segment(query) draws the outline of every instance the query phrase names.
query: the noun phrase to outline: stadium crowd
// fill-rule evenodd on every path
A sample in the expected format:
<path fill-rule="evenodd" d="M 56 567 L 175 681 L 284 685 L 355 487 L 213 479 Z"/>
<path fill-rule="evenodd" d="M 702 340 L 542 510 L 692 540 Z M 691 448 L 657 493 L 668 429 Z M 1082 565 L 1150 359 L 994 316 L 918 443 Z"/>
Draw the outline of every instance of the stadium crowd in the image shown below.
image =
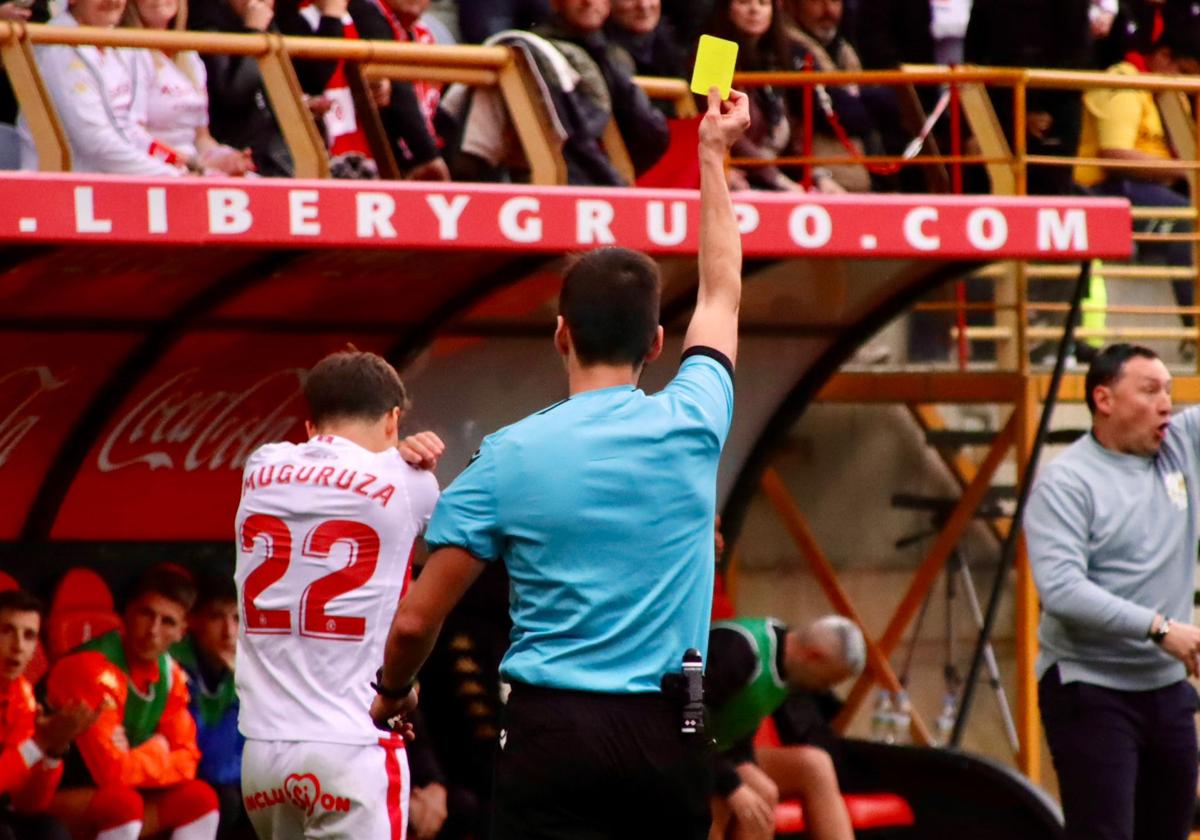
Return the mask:
<path fill-rule="evenodd" d="M 192 0 L 101 0 L 10 0 L 0 4 L 0 20 L 47 22 L 56 26 L 136 27 L 401 41 L 424 44 L 479 43 L 512 45 L 523 51 L 536 71 L 562 145 L 570 184 L 623 186 L 627 180 L 604 148 L 605 129 L 615 119 L 639 178 L 670 152 L 672 105 L 648 100 L 632 76 L 687 77 L 698 36 L 707 33 L 739 42 L 739 71 L 858 70 L 920 63 L 1110 70 L 1115 74 L 1190 73 L 1200 68 L 1199 6 L 1178 0 L 770 0 L 462 0 L 458 3 L 414 0 Z M 39 45 L 36 58 L 73 152 L 75 170 L 140 175 L 288 176 L 294 170 L 256 61 L 252 57 L 129 49 Z M 335 178 L 379 178 L 367 132 L 375 112 L 402 178 L 419 180 L 521 180 L 507 109 L 496 90 L 370 78 L 361 88 L 343 61 L 303 60 L 293 63 L 308 108 L 326 144 Z M 913 138 L 891 87 L 817 85 L 810 98 L 798 87 L 752 87 L 753 129 L 734 151 L 737 157 L 901 155 Z M 1130 159 L 1174 157 L 1151 97 L 1115 89 L 1089 92 L 1031 91 L 1026 118 L 1029 153 Z M 831 192 L 928 189 L 918 171 L 863 163 L 813 168 L 753 166 L 728 173 L 734 188 Z M 1178 170 L 1124 169 L 1116 178 L 1091 167 L 1033 167 L 1029 192 L 1048 194 L 1084 189 L 1164 206 L 1185 203 Z M 36 154 L 7 80 L 0 84 L 0 166 L 36 168 Z M 1011 96 L 996 96 L 996 111 L 1012 133 Z M 938 91 L 921 92 L 925 110 L 935 109 Z"/>

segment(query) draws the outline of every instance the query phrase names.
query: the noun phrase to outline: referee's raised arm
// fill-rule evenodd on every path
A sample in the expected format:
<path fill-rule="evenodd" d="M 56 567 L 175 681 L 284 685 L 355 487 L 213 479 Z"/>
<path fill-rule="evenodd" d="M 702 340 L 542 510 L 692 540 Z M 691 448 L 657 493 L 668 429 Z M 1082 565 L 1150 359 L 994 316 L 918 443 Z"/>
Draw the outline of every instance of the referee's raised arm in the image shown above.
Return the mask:
<path fill-rule="evenodd" d="M 721 352 L 736 364 L 739 311 L 742 285 L 741 274 L 742 252 L 740 235 L 726 179 L 725 162 L 729 151 L 750 125 L 748 98 L 743 92 L 732 91 L 728 100 L 722 101 L 715 86 L 709 91 L 707 112 L 700 125 L 699 155 L 701 174 L 701 213 L 699 235 L 699 286 L 697 304 L 684 341 L 684 351 L 695 346 L 703 346 Z"/>

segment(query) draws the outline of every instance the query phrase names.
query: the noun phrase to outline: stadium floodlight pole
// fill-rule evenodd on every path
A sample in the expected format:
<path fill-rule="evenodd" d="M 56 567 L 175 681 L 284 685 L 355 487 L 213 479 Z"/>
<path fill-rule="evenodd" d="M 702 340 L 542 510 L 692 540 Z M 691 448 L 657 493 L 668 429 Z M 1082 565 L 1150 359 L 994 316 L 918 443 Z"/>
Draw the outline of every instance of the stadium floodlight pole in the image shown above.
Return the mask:
<path fill-rule="evenodd" d="M 1007 574 L 1014 561 L 1024 513 L 1042 450 L 1045 444 L 1065 368 L 1066 356 L 1074 340 L 1075 326 L 1081 312 L 1083 299 L 1091 279 L 1092 263 L 1090 259 L 1083 262 L 1078 276 L 1064 330 L 1057 352 L 1054 368 L 1024 477 L 1019 490 L 1017 504 L 1004 544 L 987 605 L 987 611 L 975 646 L 958 713 L 948 746 L 959 747 L 971 708 L 975 690 L 986 649 L 993 631 Z"/>

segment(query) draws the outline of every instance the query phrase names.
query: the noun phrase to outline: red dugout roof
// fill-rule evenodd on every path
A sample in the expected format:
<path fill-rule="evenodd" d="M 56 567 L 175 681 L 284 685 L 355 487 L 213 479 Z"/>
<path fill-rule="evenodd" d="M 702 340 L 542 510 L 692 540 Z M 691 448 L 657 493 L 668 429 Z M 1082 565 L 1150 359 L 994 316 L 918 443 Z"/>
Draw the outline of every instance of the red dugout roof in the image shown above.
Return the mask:
<path fill-rule="evenodd" d="M 0 207 L 0 479 L 4 484 L 0 539 L 228 539 L 244 455 L 263 441 L 302 437 L 301 376 L 317 358 L 349 341 L 392 358 L 414 393 L 413 425 L 436 428 L 451 445 L 442 480 L 453 478 L 482 435 L 562 396 L 561 371 L 548 346 L 563 254 L 610 243 L 658 254 L 664 271 L 663 319 L 669 334 L 680 335 L 695 296 L 696 192 L 479 186 L 200 179 L 175 181 L 0 173 L 0 189 L 11 199 Z M 721 473 L 724 495 L 779 405 L 801 380 L 847 356 L 858 339 L 929 287 L 983 261 L 1017 258 L 1073 260 L 1130 254 L 1130 211 L 1125 201 L 879 196 L 737 195 L 747 261 L 737 419 Z M 660 385 L 670 365 L 647 372 L 647 388 Z"/>

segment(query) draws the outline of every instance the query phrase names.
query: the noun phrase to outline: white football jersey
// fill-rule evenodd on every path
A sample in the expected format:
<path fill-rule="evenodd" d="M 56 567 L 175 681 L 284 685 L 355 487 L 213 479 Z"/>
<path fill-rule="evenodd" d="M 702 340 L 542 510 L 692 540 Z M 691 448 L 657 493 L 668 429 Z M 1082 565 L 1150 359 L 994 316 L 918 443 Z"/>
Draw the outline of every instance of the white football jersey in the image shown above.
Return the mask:
<path fill-rule="evenodd" d="M 343 438 L 325 435 L 301 444 L 279 443 L 262 446 L 247 460 L 236 524 L 237 563 L 235 572 L 241 617 L 235 672 L 240 705 L 239 729 L 247 738 L 280 741 L 318 741 L 348 744 L 375 744 L 380 736 L 368 716 L 374 693 L 369 685 L 382 661 L 386 635 L 407 578 L 413 542 L 425 530 L 440 492 L 433 474 L 410 467 L 395 450 L 375 454 Z"/>

